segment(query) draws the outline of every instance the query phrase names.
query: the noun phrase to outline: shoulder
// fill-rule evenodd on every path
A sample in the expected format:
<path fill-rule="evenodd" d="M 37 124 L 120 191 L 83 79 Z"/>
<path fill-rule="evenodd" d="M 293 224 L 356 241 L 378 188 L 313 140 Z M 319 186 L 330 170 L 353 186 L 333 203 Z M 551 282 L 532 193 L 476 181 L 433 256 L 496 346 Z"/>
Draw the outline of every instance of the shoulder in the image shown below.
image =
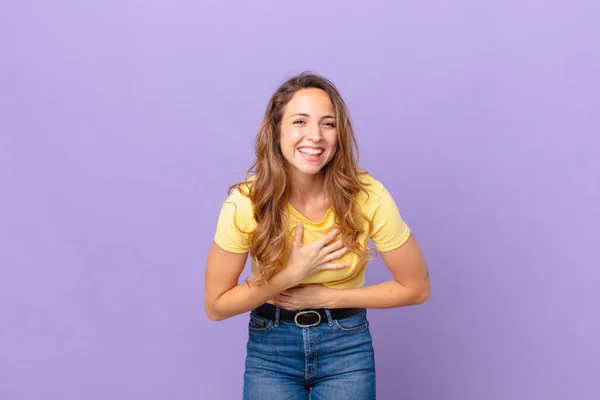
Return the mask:
<path fill-rule="evenodd" d="M 372 203 L 378 201 L 386 190 L 385 186 L 381 181 L 377 179 L 367 172 L 359 169 L 358 172 L 359 179 L 363 186 L 364 190 L 360 192 L 358 196 L 359 202 Z"/>
<path fill-rule="evenodd" d="M 250 197 L 251 182 L 244 182 L 235 186 L 230 189 L 229 194 L 223 205 L 225 209 L 228 205 L 233 207 L 236 214 L 242 217 L 247 221 L 251 219 L 253 215 L 253 205 L 252 201 Z"/>
<path fill-rule="evenodd" d="M 249 196 L 250 185 L 246 183 L 242 183 L 235 186 L 230 189 L 228 193 L 229 195 L 227 201 L 243 204 L 251 204 L 250 194 Z"/>
<path fill-rule="evenodd" d="M 370 217 L 379 211 L 379 213 L 390 211 L 391 212 L 396 209 L 396 203 L 384 183 L 366 172 L 360 172 L 359 175 L 360 180 L 363 185 L 363 189 L 357 196 L 357 201 L 363 213 Z"/>

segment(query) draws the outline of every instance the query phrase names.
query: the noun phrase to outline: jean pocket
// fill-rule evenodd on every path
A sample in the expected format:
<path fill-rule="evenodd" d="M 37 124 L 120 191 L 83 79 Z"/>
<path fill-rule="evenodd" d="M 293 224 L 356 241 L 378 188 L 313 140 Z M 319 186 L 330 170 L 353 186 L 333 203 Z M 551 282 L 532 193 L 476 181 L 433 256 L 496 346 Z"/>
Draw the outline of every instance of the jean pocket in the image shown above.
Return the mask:
<path fill-rule="evenodd" d="M 347 333 L 354 333 L 361 332 L 367 330 L 369 326 L 369 322 L 366 317 L 366 313 L 364 310 L 356 314 L 346 318 L 333 320 L 334 326 L 340 331 Z"/>
<path fill-rule="evenodd" d="M 262 333 L 270 330 L 273 325 L 273 320 L 266 318 L 261 317 L 252 313 L 251 312 L 249 319 L 248 328 L 250 332 L 258 333 Z"/>

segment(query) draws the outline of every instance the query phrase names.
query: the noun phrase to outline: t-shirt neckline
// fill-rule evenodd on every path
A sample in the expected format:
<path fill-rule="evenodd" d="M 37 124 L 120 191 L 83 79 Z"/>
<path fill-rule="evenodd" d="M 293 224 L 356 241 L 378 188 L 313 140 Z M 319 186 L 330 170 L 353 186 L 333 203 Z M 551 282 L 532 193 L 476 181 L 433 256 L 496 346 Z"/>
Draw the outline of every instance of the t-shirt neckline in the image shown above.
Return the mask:
<path fill-rule="evenodd" d="M 310 220 L 293 207 L 292 205 L 288 200 L 287 205 L 288 203 L 288 209 L 295 215 L 304 222 L 311 225 L 318 226 L 323 225 L 327 220 L 332 211 L 333 211 L 333 207 L 329 207 L 327 211 L 321 220 L 317 222 Z"/>

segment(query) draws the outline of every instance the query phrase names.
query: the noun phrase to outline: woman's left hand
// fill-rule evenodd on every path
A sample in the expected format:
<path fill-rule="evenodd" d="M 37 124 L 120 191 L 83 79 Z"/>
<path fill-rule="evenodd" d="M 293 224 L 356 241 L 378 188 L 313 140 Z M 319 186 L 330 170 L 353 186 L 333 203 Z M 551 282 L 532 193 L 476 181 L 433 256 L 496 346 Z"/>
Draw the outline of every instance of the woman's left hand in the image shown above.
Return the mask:
<path fill-rule="evenodd" d="M 332 294 L 337 289 L 332 289 L 319 284 L 311 284 L 309 285 L 299 286 L 280 293 L 273 298 L 278 305 L 285 309 L 290 310 L 325 308 L 332 308 Z"/>

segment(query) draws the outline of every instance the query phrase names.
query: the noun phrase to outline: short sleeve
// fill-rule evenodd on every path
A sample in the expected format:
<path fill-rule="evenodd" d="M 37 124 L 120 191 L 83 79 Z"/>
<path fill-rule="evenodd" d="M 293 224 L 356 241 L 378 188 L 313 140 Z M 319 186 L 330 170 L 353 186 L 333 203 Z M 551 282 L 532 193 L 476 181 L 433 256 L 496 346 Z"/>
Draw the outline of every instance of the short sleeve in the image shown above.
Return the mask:
<path fill-rule="evenodd" d="M 373 196 L 373 200 L 376 204 L 372 220 L 371 231 L 371 239 L 379 251 L 389 251 L 397 248 L 406 242 L 410 235 L 410 230 L 408 226 L 402 218 L 395 202 L 388 190 L 382 185 L 379 195 Z"/>
<path fill-rule="evenodd" d="M 214 240 L 217 245 L 225 250 L 235 253 L 245 253 L 249 251 L 249 235 L 251 231 L 250 221 L 253 220 L 252 208 L 250 199 L 240 193 L 236 188 L 222 206 L 218 220 Z"/>

